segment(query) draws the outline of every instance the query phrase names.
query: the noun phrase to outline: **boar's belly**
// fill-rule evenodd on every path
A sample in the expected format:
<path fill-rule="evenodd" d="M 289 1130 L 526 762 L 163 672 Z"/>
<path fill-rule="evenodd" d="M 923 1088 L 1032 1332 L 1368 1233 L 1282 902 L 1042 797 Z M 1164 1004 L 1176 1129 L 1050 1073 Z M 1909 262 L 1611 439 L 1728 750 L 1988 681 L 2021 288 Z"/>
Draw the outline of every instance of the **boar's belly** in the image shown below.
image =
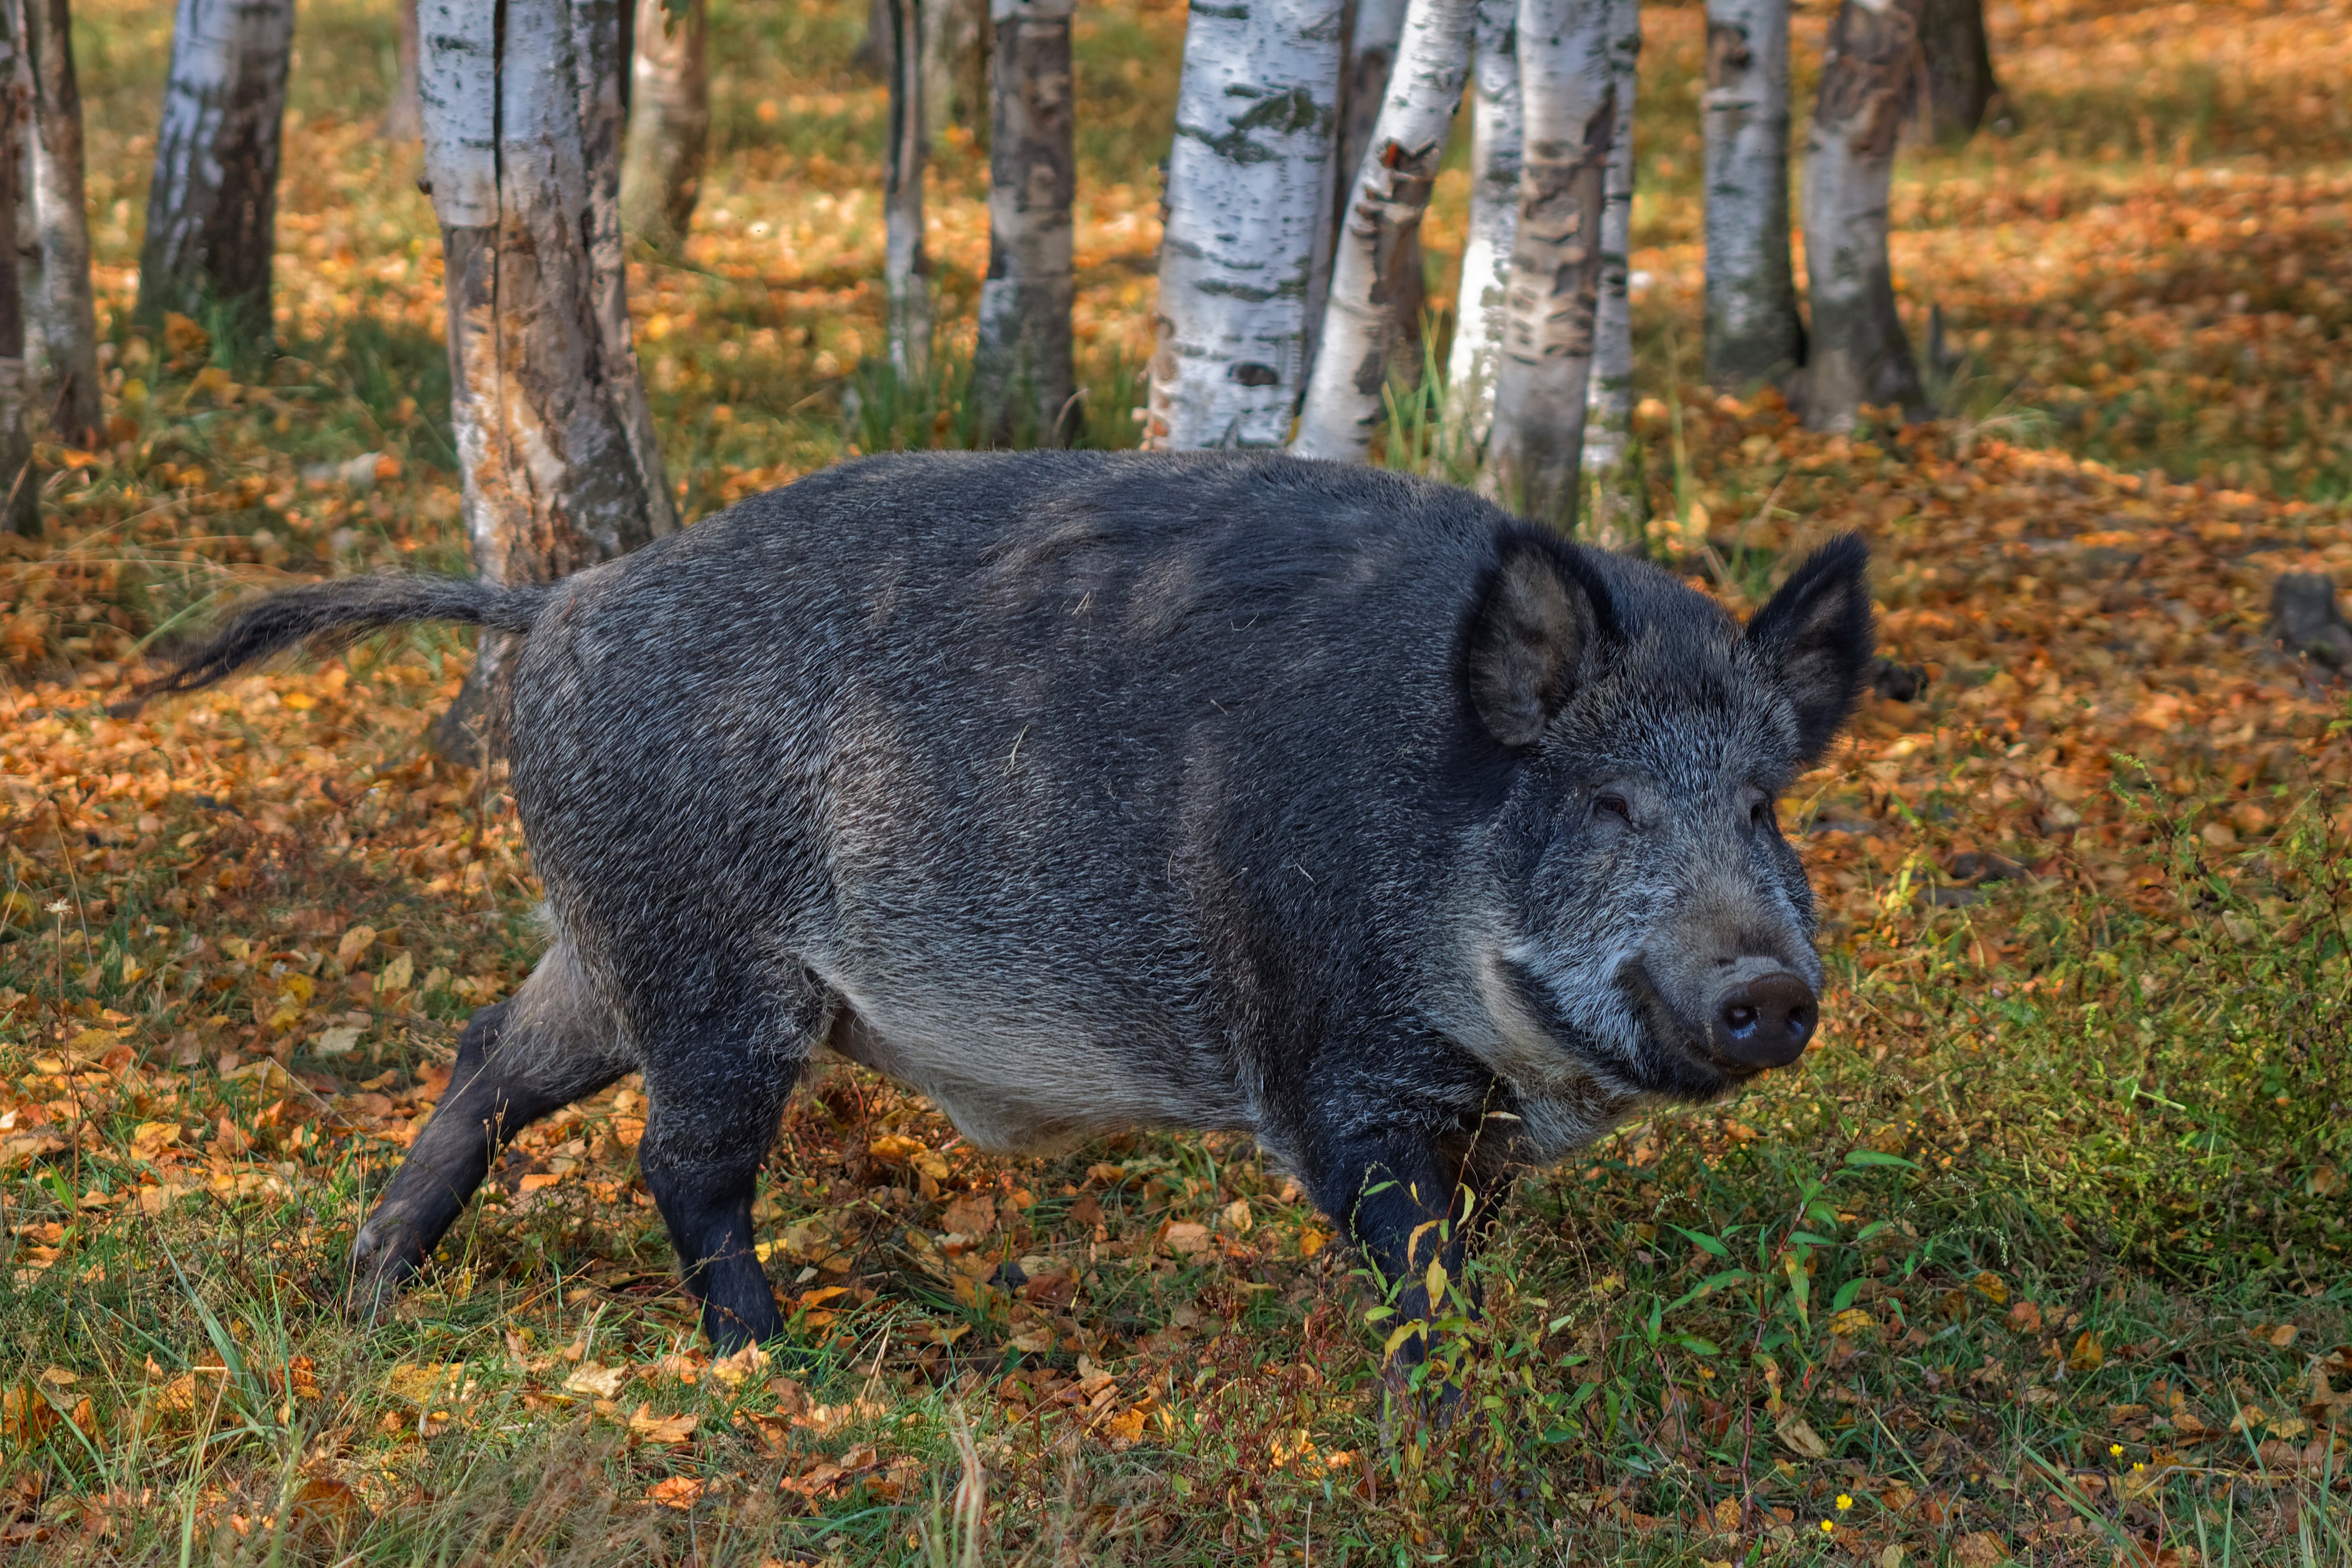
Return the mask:
<path fill-rule="evenodd" d="M 995 1153 L 1043 1152 L 1120 1130 L 1162 1125 L 1203 1130 L 1248 1130 L 1255 1121 L 1238 1085 L 1212 1067 L 1208 1054 L 1164 1045 L 1156 1051 L 1101 1028 L 1106 1021 L 1045 1016 L 1008 1018 L 980 1007 L 956 1015 L 903 1005 L 862 1006 L 852 1000 L 841 1008 L 824 1044 L 830 1051 L 924 1093 L 978 1148 Z"/>

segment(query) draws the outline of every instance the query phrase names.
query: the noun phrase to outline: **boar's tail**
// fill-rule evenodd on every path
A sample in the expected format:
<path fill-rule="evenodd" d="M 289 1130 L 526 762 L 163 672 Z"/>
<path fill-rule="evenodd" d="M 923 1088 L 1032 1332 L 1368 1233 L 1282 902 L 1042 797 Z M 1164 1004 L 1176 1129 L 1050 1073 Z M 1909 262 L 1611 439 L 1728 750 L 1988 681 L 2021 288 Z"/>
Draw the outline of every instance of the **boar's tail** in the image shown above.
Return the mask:
<path fill-rule="evenodd" d="M 514 633 L 528 633 L 552 585 L 506 587 L 474 580 L 394 575 L 347 577 L 288 590 L 250 603 L 206 640 L 173 653 L 168 672 L 137 687 L 138 697 L 194 690 L 213 684 L 246 666 L 299 644 L 319 654 L 345 647 L 374 632 L 414 622 L 447 621 L 476 624 Z"/>

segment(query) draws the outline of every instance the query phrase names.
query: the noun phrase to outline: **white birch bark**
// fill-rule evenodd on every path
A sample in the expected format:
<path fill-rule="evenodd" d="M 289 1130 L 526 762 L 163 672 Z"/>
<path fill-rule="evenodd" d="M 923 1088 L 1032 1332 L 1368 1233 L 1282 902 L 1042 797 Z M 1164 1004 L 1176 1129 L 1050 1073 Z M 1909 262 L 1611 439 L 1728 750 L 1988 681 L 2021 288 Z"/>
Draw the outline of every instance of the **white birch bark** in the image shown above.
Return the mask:
<path fill-rule="evenodd" d="M 26 358 L 25 316 L 16 267 L 0 265 L 0 532 L 31 535 L 37 532 L 38 476 L 33 465 L 27 405 L 30 384 Z M 15 5 L 0 5 L 0 256 L 13 256 L 17 249 L 18 182 L 25 157 L 31 94 L 30 73 Z"/>
<path fill-rule="evenodd" d="M 1373 131 L 1353 178 L 1352 193 L 1337 241 L 1328 300 L 1293 450 L 1302 455 L 1351 463 L 1363 461 L 1381 416 L 1391 358 L 1402 337 L 1398 296 L 1419 291 L 1403 274 L 1421 266 L 1416 239 L 1470 68 L 1477 0 L 1412 0 L 1399 52 Z"/>
<path fill-rule="evenodd" d="M 139 315 L 152 319 L 172 310 L 198 317 L 216 304 L 238 329 L 257 341 L 268 338 L 276 193 L 286 83 L 294 19 L 294 0 L 178 0 L 162 120 L 158 131 L 141 269 Z"/>
<path fill-rule="evenodd" d="M 36 409 L 62 441 L 92 449 L 103 439 L 84 167 L 82 113 L 70 37 L 69 0 L 23 0 L 20 17 L 29 87 L 28 162 L 20 172 L 20 278 Z"/>
<path fill-rule="evenodd" d="M 1346 0 L 1347 35 L 1343 54 L 1334 156 L 1328 181 L 1330 187 L 1330 223 L 1319 240 L 1307 305 L 1307 376 L 1311 379 L 1327 307 L 1334 252 L 1354 195 L 1354 181 L 1383 105 L 1403 33 L 1408 0 Z M 1416 323 L 1421 299 L 1399 301 L 1401 315 L 1409 308 Z"/>
<path fill-rule="evenodd" d="M 505 0 L 503 22 L 475 0 L 421 0 L 420 100 L 424 110 L 427 179 L 443 227 L 455 429 L 475 565 L 483 577 L 503 582 L 547 581 L 635 549 L 674 522 L 628 339 L 617 214 L 619 0 Z M 486 635 L 465 693 L 436 729 L 437 742 L 454 753 L 498 739 L 509 654 L 505 639 Z"/>
<path fill-rule="evenodd" d="M 1485 450 L 1492 421 L 1496 360 L 1503 341 L 1510 258 L 1516 236 L 1519 182 L 1523 159 L 1523 130 L 1516 35 L 1517 0 L 1479 0 L 1473 71 L 1472 184 L 1456 317 L 1447 373 L 1447 420 L 1465 447 L 1475 456 Z"/>
<path fill-rule="evenodd" d="M 1639 0 L 1611 0 L 1608 48 L 1614 86 L 1616 113 L 1611 134 L 1601 228 L 1601 258 L 1595 308 L 1595 348 L 1588 394 L 1587 424 L 1581 466 L 1591 481 L 1593 509 L 1587 536 L 1606 549 L 1632 548 L 1643 500 L 1642 476 L 1633 462 L 1632 423 L 1634 374 L 1628 260 L 1635 167 L 1633 131 L 1642 35 Z"/>
<path fill-rule="evenodd" d="M 990 262 L 979 298 L 973 395 L 989 441 L 1002 444 L 1022 436 L 1062 445 L 1074 429 L 1071 316 L 1074 298 L 1072 205 L 1076 188 L 1073 85 L 1070 47 L 1071 0 L 993 0 Z"/>
<path fill-rule="evenodd" d="M 1601 225 L 1609 148 L 1616 118 L 1614 68 L 1607 47 L 1612 0 L 1521 0 L 1517 30 L 1525 135 L 1518 219 L 1507 292 L 1505 342 L 1499 358 L 1496 408 L 1481 487 L 1531 518 L 1572 526 L 1577 507 L 1601 252 Z"/>
<path fill-rule="evenodd" d="M 1801 364 L 1806 352 L 1794 286 L 1790 241 L 1789 0 L 1707 0 L 1706 86 L 1702 100 L 1705 171 L 1705 367 L 1711 383 L 1736 391 Z"/>
<path fill-rule="evenodd" d="M 924 236 L 923 179 L 929 147 L 922 47 L 926 13 L 936 0 L 891 0 L 892 47 L 885 195 L 887 327 L 888 361 L 901 382 L 918 382 L 928 377 L 932 331 L 929 265 Z"/>
<path fill-rule="evenodd" d="M 1844 0 L 1830 29 L 1808 148 L 1802 204 L 1812 325 L 1800 402 L 1808 426 L 1823 430 L 1851 430 L 1864 402 L 1919 412 L 1925 402 L 1913 354 L 1895 308 L 1887 246 L 1889 191 L 1899 133 L 1916 99 L 1918 0 Z"/>
<path fill-rule="evenodd" d="M 622 177 L 624 227 L 660 251 L 674 251 L 684 240 L 698 201 L 707 150 L 709 113 L 705 0 L 689 0 L 677 12 L 664 0 L 635 0 L 631 93 L 627 114 L 626 153 Z"/>
<path fill-rule="evenodd" d="M 1341 0 L 1198 0 L 1191 12 L 1167 184 L 1165 224 L 1145 444 L 1164 449 L 1281 445 L 1287 439 L 1302 383 L 1308 338 L 1307 310 L 1318 248 L 1328 233 L 1341 37 Z"/>

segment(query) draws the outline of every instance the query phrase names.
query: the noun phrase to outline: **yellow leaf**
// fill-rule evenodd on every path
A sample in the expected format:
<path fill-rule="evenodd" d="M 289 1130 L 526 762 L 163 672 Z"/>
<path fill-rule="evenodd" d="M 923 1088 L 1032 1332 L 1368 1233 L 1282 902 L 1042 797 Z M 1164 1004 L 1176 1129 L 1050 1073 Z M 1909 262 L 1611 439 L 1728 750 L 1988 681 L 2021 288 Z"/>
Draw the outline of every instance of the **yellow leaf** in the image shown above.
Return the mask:
<path fill-rule="evenodd" d="M 280 995 L 290 998 L 299 1005 L 308 1005 L 316 992 L 316 984 L 310 975 L 298 971 L 291 971 L 279 977 Z"/>
<path fill-rule="evenodd" d="M 49 1365 L 40 1375 L 40 1381 L 54 1386 L 63 1387 L 69 1386 L 78 1381 L 78 1375 L 68 1369 L 58 1365 Z"/>
<path fill-rule="evenodd" d="M 1178 1222 L 1168 1226 L 1164 1238 L 1165 1245 L 1171 1252 L 1184 1256 L 1194 1255 L 1205 1249 L 1210 1243 L 1207 1226 L 1193 1222 Z"/>
<path fill-rule="evenodd" d="M 165 312 L 163 336 L 166 349 L 173 355 L 200 356 L 209 351 L 211 342 L 210 334 L 203 326 L 188 316 L 175 312 Z"/>
<path fill-rule="evenodd" d="M 2007 1304 L 2009 1297 L 2007 1286 L 1999 1276 L 1988 1270 L 1979 1272 L 1971 1282 L 1973 1288 L 1982 1296 L 1996 1306 Z"/>
<path fill-rule="evenodd" d="M 381 995 L 407 990 L 414 974 L 414 962 L 409 953 L 404 950 L 398 954 L 378 972 L 374 988 Z"/>
<path fill-rule="evenodd" d="M 659 1416 L 651 1414 L 649 1404 L 642 1403 L 637 1410 L 629 1416 L 626 1425 L 632 1436 L 641 1441 L 667 1445 L 681 1444 L 688 1440 L 698 1423 L 698 1415 Z"/>
<path fill-rule="evenodd" d="M 1328 1234 L 1308 1225 L 1301 1228 L 1298 1238 L 1298 1255 L 1303 1259 L 1313 1258 L 1329 1240 Z"/>
<path fill-rule="evenodd" d="M 562 1174 L 552 1172 L 528 1173 L 520 1179 L 519 1189 L 521 1194 L 529 1195 L 557 1185 L 562 1180 Z"/>
<path fill-rule="evenodd" d="M 2103 1345 L 2098 1336 L 2085 1330 L 2077 1339 L 2066 1360 L 2067 1368 L 2077 1373 L 2088 1373 L 2097 1370 L 2104 1363 L 2105 1357 Z"/>
<path fill-rule="evenodd" d="M 1433 1257 L 1425 1274 L 1423 1282 L 1425 1293 L 1433 1313 L 1438 1312 L 1444 1304 L 1448 1279 L 1447 1272 L 1441 1261 Z"/>
<path fill-rule="evenodd" d="M 908 1162 L 918 1155 L 926 1151 L 926 1146 L 919 1140 L 900 1134 L 887 1134 L 871 1140 L 867 1146 L 867 1153 L 873 1157 L 888 1163 L 900 1164 Z"/>
<path fill-rule="evenodd" d="M 605 1398 L 614 1397 L 627 1375 L 625 1368 L 602 1366 L 592 1361 L 584 1361 L 563 1383 L 565 1391 Z"/>
<path fill-rule="evenodd" d="M 767 1353 L 756 1344 L 746 1344 L 743 1348 L 733 1354 L 712 1362 L 708 1369 L 710 1375 L 730 1388 L 736 1387 L 748 1379 L 763 1375 L 770 1359 Z"/>
<path fill-rule="evenodd" d="M 2282 1323 L 2272 1330 L 2268 1336 L 2268 1343 L 2275 1347 L 2284 1348 L 2292 1344 L 2299 1331 L 2299 1326 L 2293 1323 Z"/>
<path fill-rule="evenodd" d="M 1101 1430 L 1111 1448 L 1124 1449 L 1140 1439 L 1145 1420 L 1145 1409 L 1139 1405 L 1113 1416 L 1103 1423 Z"/>
<path fill-rule="evenodd" d="M 1872 1333 L 1879 1326 L 1868 1311 L 1856 1307 L 1839 1312 L 1832 1318 L 1830 1324 L 1832 1333 L 1852 1337 Z"/>
<path fill-rule="evenodd" d="M 686 1477 L 673 1477 L 655 1483 L 648 1490 L 647 1499 L 657 1505 L 679 1511 L 690 1510 L 709 1485 L 702 1479 Z"/>
<path fill-rule="evenodd" d="M 1235 1236 L 1246 1235 L 1253 1227 L 1254 1218 L 1249 1205 L 1245 1199 L 1236 1199 L 1222 1211 L 1221 1218 L 1223 1229 Z"/>
<path fill-rule="evenodd" d="M 1777 1422 L 1776 1430 L 1782 1440 L 1794 1451 L 1808 1458 L 1821 1459 L 1828 1457 L 1829 1449 L 1822 1438 L 1802 1419 L 1791 1414 Z"/>
<path fill-rule="evenodd" d="M 373 925 L 358 925 L 348 929 L 340 939 L 334 956 L 337 965 L 348 972 L 359 958 L 376 939 L 378 933 Z"/>
<path fill-rule="evenodd" d="M 142 1122 L 134 1128 L 131 1142 L 131 1151 L 134 1158 L 152 1163 L 164 1149 L 177 1143 L 182 1135 L 182 1128 L 177 1122 Z"/>
<path fill-rule="evenodd" d="M 475 1385 L 464 1377 L 465 1366 L 463 1363 L 435 1363 L 431 1364 L 404 1364 L 394 1366 L 386 1375 L 386 1387 L 394 1396 L 419 1406 L 426 1406 L 437 1402 L 461 1402 L 469 1397 Z"/>

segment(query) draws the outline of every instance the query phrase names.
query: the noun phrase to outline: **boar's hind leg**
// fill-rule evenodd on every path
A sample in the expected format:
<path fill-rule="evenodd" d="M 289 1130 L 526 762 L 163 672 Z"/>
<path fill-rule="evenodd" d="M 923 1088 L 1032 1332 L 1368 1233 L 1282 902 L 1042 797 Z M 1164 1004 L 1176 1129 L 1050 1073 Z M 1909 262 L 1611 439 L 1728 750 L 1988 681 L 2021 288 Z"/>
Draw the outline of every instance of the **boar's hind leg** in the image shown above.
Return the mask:
<path fill-rule="evenodd" d="M 784 1324 L 754 1244 L 752 1212 L 758 1174 L 778 1131 L 781 1114 L 800 1071 L 830 1018 L 830 997 L 813 979 L 781 1018 L 767 1002 L 718 1012 L 700 1009 L 646 1052 L 647 1120 L 638 1152 L 641 1170 L 674 1242 L 685 1288 L 700 1301 L 703 1330 L 723 1354 L 780 1336 Z"/>
<path fill-rule="evenodd" d="M 606 1086 L 635 1065 L 618 1046 L 610 1018 L 592 1003 L 565 947 L 558 945 L 514 997 L 477 1011 L 463 1031 L 449 1082 L 433 1114 L 352 1245 L 351 1266 L 353 1306 L 372 1317 L 424 1260 L 482 1182 L 497 1152 L 531 1122 Z"/>

